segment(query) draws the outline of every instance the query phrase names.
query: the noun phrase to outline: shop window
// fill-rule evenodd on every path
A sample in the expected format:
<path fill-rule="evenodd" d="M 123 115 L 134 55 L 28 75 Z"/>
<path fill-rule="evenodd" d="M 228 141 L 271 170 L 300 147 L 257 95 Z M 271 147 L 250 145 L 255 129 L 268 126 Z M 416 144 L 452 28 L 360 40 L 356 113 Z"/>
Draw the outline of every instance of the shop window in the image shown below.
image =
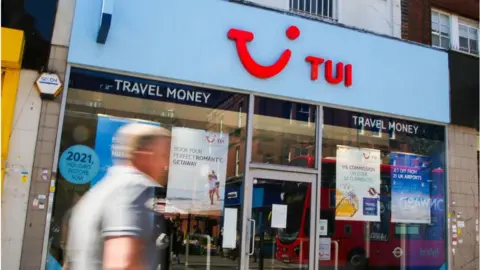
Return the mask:
<path fill-rule="evenodd" d="M 401 119 L 323 107 L 322 153 L 321 162 L 320 215 L 322 219 L 328 219 L 329 229 L 329 236 L 333 240 L 342 240 L 338 252 L 347 256 L 347 261 L 351 262 L 353 254 L 365 254 L 367 246 L 370 251 L 368 263 L 371 268 L 381 266 L 389 269 L 410 268 L 426 269 L 430 267 L 438 269 L 445 263 L 446 216 L 445 207 L 445 127 Z M 433 256 L 427 259 L 417 255 L 412 247 L 432 247 Z M 398 260 L 392 251 L 401 244 L 407 260 Z M 358 131 L 362 127 L 365 135 L 359 136 Z M 386 136 L 374 136 L 379 133 Z M 323 261 L 319 261 L 320 269 Z"/>
<path fill-rule="evenodd" d="M 436 47 L 440 47 L 446 49 L 450 49 L 450 16 L 446 14 L 436 11 L 432 10 L 431 15 L 431 25 L 432 41 L 432 45 Z"/>
<path fill-rule="evenodd" d="M 252 162 L 256 162 L 283 165 L 309 167 L 314 167 L 314 163 L 304 162 L 296 162 L 295 159 L 313 158 L 315 155 L 315 132 L 316 106 L 312 105 L 292 102 L 261 97 L 256 97 L 254 108 L 253 131 Z"/>
<path fill-rule="evenodd" d="M 163 175 L 157 181 L 167 187 L 166 194 L 158 194 L 156 210 L 162 209 L 162 215 L 169 217 L 179 224 L 184 235 L 191 235 L 191 240 L 182 246 L 189 245 L 191 258 L 204 255 L 208 247 L 217 246 L 225 222 L 230 221 L 221 219 L 225 207 L 237 209 L 237 215 L 241 214 L 243 175 L 246 134 L 246 122 L 238 119 L 247 119 L 248 106 L 248 96 L 198 87 L 180 85 L 113 74 L 72 68 L 67 99 L 60 145 L 60 158 L 49 238 L 51 257 L 61 265 L 64 257 L 70 210 L 83 195 L 98 183 L 114 163 L 115 156 L 122 154 L 112 150 L 115 132 L 122 126 L 129 123 L 141 123 L 159 126 L 171 131 L 171 140 L 165 148 L 163 164 L 157 164 L 165 168 Z M 90 161 L 98 159 L 99 167 L 91 178 L 83 178 L 65 169 L 62 164 L 68 157 L 70 151 L 73 159 Z M 74 153 L 74 146 L 82 146 L 88 153 Z M 237 224 L 229 224 L 238 228 L 237 234 L 241 235 L 241 219 L 237 219 Z M 189 155 L 180 155 L 177 149 L 182 149 Z M 237 266 L 237 261 L 231 261 L 232 267 Z M 90 176 L 91 171 L 84 171 L 85 175 Z"/>
<path fill-rule="evenodd" d="M 477 55 L 478 53 L 478 46 L 479 42 L 478 37 L 478 28 L 477 28 L 462 24 L 459 24 L 459 49 L 462 51 L 473 54 Z"/>

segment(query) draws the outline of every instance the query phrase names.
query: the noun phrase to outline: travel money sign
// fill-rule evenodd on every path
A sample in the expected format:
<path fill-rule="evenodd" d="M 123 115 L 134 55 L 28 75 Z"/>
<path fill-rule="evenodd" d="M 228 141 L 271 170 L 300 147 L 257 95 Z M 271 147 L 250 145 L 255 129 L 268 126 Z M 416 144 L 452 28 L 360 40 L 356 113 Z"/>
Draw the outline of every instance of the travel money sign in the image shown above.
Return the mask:
<path fill-rule="evenodd" d="M 270 65 L 263 65 L 256 62 L 249 51 L 247 44 L 248 43 L 254 40 L 254 33 L 248 31 L 232 28 L 228 32 L 227 37 L 235 43 L 238 56 L 243 66 L 251 75 L 260 79 L 268 79 L 273 77 L 280 73 L 288 64 L 291 59 L 292 53 L 291 49 L 285 49 L 280 55 L 276 62 Z M 325 64 L 324 72 L 324 77 L 327 82 L 335 85 L 343 82 L 346 87 L 352 86 L 352 65 L 337 61 L 335 73 L 333 70 L 333 61 L 325 58 L 311 55 L 305 56 L 305 61 L 310 64 L 311 73 L 310 77 L 312 81 L 318 80 L 319 67 Z M 286 31 L 287 38 L 293 41 L 297 39 L 300 35 L 300 30 L 295 26 L 290 26 Z"/>

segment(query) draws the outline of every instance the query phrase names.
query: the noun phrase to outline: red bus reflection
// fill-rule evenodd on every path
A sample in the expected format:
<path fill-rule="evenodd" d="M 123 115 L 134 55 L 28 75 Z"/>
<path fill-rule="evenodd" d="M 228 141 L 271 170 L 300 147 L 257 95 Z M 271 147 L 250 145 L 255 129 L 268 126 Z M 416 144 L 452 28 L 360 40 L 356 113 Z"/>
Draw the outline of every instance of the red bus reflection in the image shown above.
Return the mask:
<path fill-rule="evenodd" d="M 339 243 L 338 258 L 338 266 L 342 268 L 346 267 L 350 269 L 370 269 L 377 268 L 394 269 L 403 266 L 407 269 L 438 269 L 445 263 L 445 241 L 444 237 L 445 221 L 444 190 L 443 169 L 432 169 L 431 202 L 431 224 L 403 224 L 390 222 L 390 180 L 391 166 L 387 164 L 381 164 L 381 222 L 370 222 L 335 220 L 335 173 L 336 159 L 322 159 L 322 178 L 320 204 L 321 219 L 328 220 L 328 234 L 320 237 L 328 237 Z M 280 230 L 276 238 L 276 259 L 285 263 L 302 264 L 308 264 L 310 236 L 309 234 L 311 195 L 310 185 L 298 185 L 297 190 L 290 190 L 284 194 L 283 203 L 288 204 L 287 228 Z M 331 245 L 331 260 L 319 260 L 319 266 L 335 266 L 335 246 Z M 308 163 L 309 167 L 314 167 L 314 158 L 309 156 L 297 157 L 293 162 Z"/>

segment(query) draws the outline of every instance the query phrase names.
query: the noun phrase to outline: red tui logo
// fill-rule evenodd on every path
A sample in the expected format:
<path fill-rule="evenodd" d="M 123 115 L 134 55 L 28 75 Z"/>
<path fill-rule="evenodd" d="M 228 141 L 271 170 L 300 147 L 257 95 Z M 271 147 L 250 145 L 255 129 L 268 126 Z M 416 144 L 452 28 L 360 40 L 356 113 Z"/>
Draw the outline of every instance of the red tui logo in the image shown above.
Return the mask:
<path fill-rule="evenodd" d="M 289 61 L 291 56 L 291 51 L 288 49 L 284 50 L 277 61 L 273 64 L 269 66 L 264 66 L 257 63 L 252 57 L 247 47 L 247 43 L 253 41 L 255 35 L 251 32 L 232 28 L 228 32 L 228 39 L 235 41 L 238 55 L 244 67 L 250 74 L 254 76 L 262 79 L 266 79 L 274 76 L 281 72 L 285 68 Z M 286 32 L 287 37 L 291 40 L 295 40 L 300 34 L 299 29 L 295 26 L 290 26 Z"/>
<path fill-rule="evenodd" d="M 231 28 L 227 35 L 229 39 L 235 41 L 236 49 L 241 62 L 245 69 L 252 75 L 261 79 L 267 79 L 273 77 L 281 72 L 286 67 L 290 60 L 292 53 L 290 49 L 285 49 L 274 64 L 267 66 L 261 65 L 255 61 L 248 50 L 247 43 L 254 40 L 254 34 L 248 31 Z M 341 62 L 336 63 L 336 74 L 333 73 L 333 64 L 332 60 L 326 60 L 323 58 L 312 56 L 306 56 L 305 61 L 311 64 L 311 80 L 314 81 L 318 80 L 318 68 L 325 62 L 325 80 L 331 84 L 338 84 L 342 82 L 348 87 L 352 85 L 352 65 L 350 64 L 345 65 Z M 300 30 L 295 26 L 290 26 L 286 32 L 286 36 L 291 40 L 297 39 L 300 35 Z"/>

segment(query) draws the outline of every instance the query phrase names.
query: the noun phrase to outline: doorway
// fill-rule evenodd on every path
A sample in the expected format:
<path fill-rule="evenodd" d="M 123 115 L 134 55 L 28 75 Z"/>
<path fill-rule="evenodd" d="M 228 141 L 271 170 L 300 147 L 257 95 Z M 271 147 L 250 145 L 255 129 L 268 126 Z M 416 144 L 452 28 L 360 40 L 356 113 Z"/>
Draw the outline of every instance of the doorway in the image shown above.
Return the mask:
<path fill-rule="evenodd" d="M 244 207 L 247 214 L 247 219 L 243 226 L 246 231 L 244 251 L 244 269 L 313 269 L 314 253 L 315 226 L 312 218 L 315 214 L 316 208 L 311 206 L 315 203 L 316 178 L 315 174 L 257 169 L 251 169 L 247 181 L 248 185 L 252 190 L 246 194 Z"/>

